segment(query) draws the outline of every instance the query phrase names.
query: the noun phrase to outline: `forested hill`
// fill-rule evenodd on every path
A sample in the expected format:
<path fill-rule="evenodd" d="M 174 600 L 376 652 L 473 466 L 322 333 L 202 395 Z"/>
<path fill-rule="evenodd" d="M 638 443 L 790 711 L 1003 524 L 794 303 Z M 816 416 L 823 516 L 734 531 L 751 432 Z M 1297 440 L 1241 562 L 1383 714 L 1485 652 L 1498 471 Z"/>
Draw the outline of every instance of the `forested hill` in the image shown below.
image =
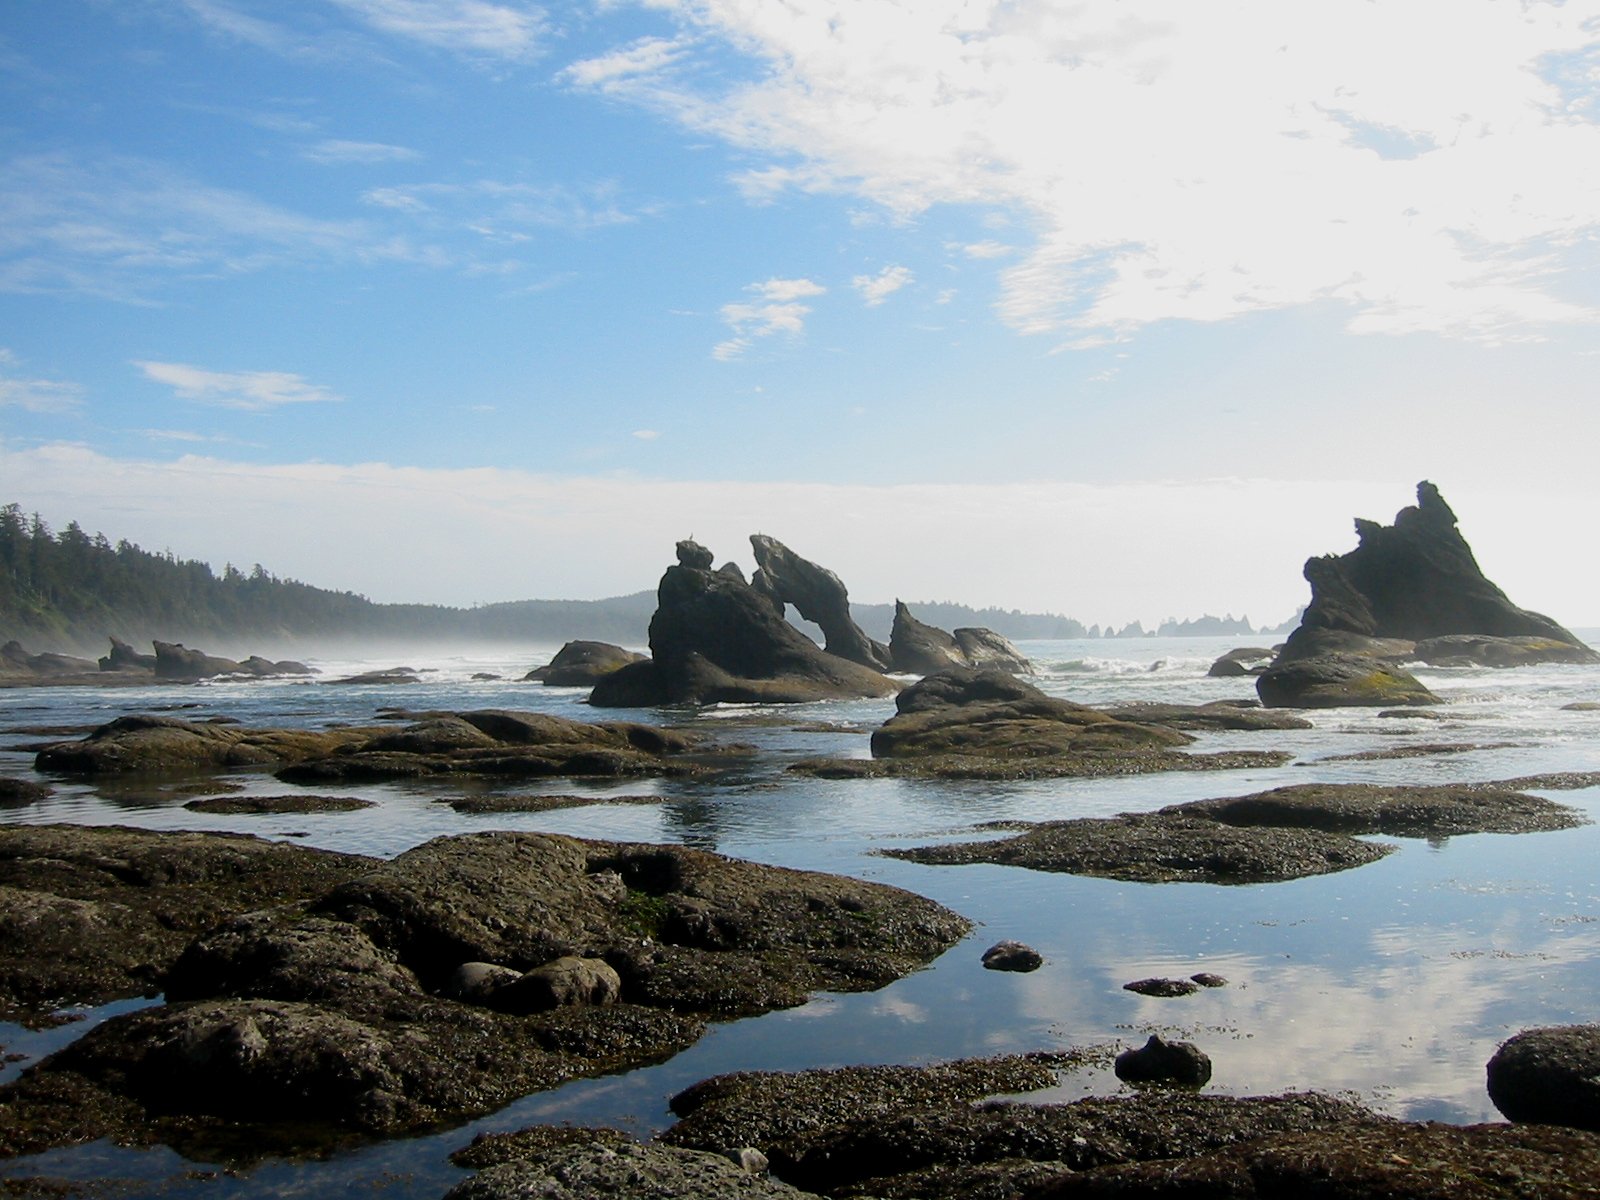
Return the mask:
<path fill-rule="evenodd" d="M 379 604 L 355 593 L 333 591 L 277 577 L 258 564 L 246 571 L 228 564 L 219 576 L 208 563 L 147 551 L 125 540 L 113 544 L 102 534 L 87 535 L 75 521 L 56 534 L 36 515 L 28 516 L 14 503 L 0 507 L 0 643 L 15 639 L 31 650 L 103 654 L 112 635 L 139 647 L 156 638 L 240 653 L 310 642 L 341 640 L 430 641 L 515 641 L 551 645 L 582 638 L 643 647 L 655 605 L 654 589 L 602 600 L 529 600 L 460 608 L 413 604 Z M 983 626 L 1014 640 L 1101 636 L 1102 630 L 1063 616 L 942 603 L 909 603 L 916 618 L 944 629 Z M 852 614 L 872 637 L 888 640 L 894 606 L 855 603 Z M 1206 617 L 1160 633 L 1213 632 Z"/>
<path fill-rule="evenodd" d="M 123 539 L 114 545 L 102 534 L 87 535 L 75 521 L 56 534 L 36 516 L 26 517 L 16 503 L 0 508 L 0 642 L 16 639 L 31 649 L 104 653 L 111 635 L 137 645 L 155 638 L 202 643 L 208 636 L 259 640 L 263 645 L 329 639 L 441 640 L 472 639 L 557 643 L 577 637 L 642 645 L 654 605 L 654 591 L 599 601 L 521 601 L 464 609 L 427 605 L 375 603 L 356 593 L 332 591 L 276 577 L 258 564 L 247 572 L 228 564 L 219 576 L 207 563 L 147 551 Z"/>

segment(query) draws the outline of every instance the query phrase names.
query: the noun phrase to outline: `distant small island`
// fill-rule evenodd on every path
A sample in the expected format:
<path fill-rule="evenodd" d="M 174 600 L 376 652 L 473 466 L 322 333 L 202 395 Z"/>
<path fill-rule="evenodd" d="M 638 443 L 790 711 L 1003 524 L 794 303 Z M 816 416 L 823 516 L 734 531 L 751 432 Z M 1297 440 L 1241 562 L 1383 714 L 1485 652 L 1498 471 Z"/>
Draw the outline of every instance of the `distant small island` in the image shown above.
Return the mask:
<path fill-rule="evenodd" d="M 339 640 L 521 642 L 556 644 L 580 638 L 643 646 L 656 602 L 654 589 L 598 600 L 521 600 L 462 608 L 436 605 L 375 602 L 354 592 L 329 590 L 277 576 L 258 563 L 246 570 L 228 563 L 219 575 L 208 563 L 145 550 L 128 541 L 85 532 L 75 520 L 56 533 L 36 514 L 26 515 L 17 502 L 0 506 L 0 642 L 13 640 L 52 651 L 99 655 L 111 637 L 138 644 L 160 639 L 200 642 L 230 637 L 267 645 Z M 1120 627 L 1087 625 L 1071 617 L 946 602 L 916 602 L 921 619 L 943 627 L 981 626 L 1014 640 L 1252 634 L 1248 618 L 1205 616 L 1183 622 L 1171 617 L 1149 632 L 1137 621 Z M 852 617 L 871 637 L 887 641 L 894 620 L 894 604 L 851 604 Z"/>

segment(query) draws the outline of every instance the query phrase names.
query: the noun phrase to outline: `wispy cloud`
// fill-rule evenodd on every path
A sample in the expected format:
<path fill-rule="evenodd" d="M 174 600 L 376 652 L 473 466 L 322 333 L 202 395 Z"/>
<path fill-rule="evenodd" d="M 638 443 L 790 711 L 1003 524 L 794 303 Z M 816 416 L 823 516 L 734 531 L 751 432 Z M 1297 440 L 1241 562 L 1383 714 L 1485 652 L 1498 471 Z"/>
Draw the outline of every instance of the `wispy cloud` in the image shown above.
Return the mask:
<path fill-rule="evenodd" d="M 83 389 L 75 383 L 48 379 L 21 377 L 13 374 L 13 369 L 21 365 L 19 358 L 10 349 L 0 348 L 0 408 L 11 407 L 37 413 L 61 413 L 78 408 L 82 403 Z"/>
<path fill-rule="evenodd" d="M 1222 9 L 1169 0 L 1129 7 L 1107 0 L 1001 5 L 938 0 L 912 5 L 864 5 L 852 0 L 797 0 L 777 5 L 638 0 L 674 15 L 686 33 L 669 54 L 617 53 L 570 66 L 567 73 L 763 159 L 737 181 L 756 200 L 798 190 L 861 198 L 900 218 L 940 205 L 985 206 L 1023 218 L 1036 239 L 1002 275 L 1001 316 L 1018 330 L 1104 340 L 1165 319 L 1215 321 L 1264 310 L 1332 301 L 1345 305 L 1356 333 L 1431 331 L 1488 341 L 1537 336 L 1555 324 L 1600 320 L 1600 311 L 1567 293 L 1565 279 L 1600 226 L 1600 131 L 1594 74 L 1561 66 L 1595 57 L 1600 0 L 1519 4 L 1487 0 L 1422 0 L 1406 5 L 1310 6 L 1251 0 Z M 709 69 L 731 51 L 756 73 Z"/>
<path fill-rule="evenodd" d="M 410 148 L 382 143 L 334 139 L 325 139 L 305 148 L 301 155 L 310 161 L 331 165 L 369 165 L 413 161 L 421 158 L 420 152 Z"/>
<path fill-rule="evenodd" d="M 199 403 L 238 410 L 261 411 L 292 404 L 337 402 L 343 398 L 327 388 L 308 382 L 300 375 L 282 372 L 220 372 L 185 364 L 135 360 L 134 364 L 150 380 L 172 387 L 179 397 Z"/>
<path fill-rule="evenodd" d="M 805 319 L 812 310 L 802 300 L 825 294 L 826 288 L 808 279 L 772 279 L 752 284 L 745 289 L 756 296 L 755 302 L 732 303 L 722 307 L 719 314 L 735 335 L 713 347 L 712 356 L 719 361 L 730 361 L 740 357 L 759 340 L 782 332 L 795 337 L 803 332 Z"/>
<path fill-rule="evenodd" d="M 583 186 L 492 180 L 480 180 L 468 183 L 426 183 L 377 188 L 365 192 L 362 199 L 370 206 L 405 213 L 435 228 L 466 229 L 486 239 L 508 242 L 526 240 L 530 227 L 578 232 L 632 223 L 651 210 L 646 205 L 632 211 L 622 204 L 615 183 L 603 182 Z"/>
<path fill-rule="evenodd" d="M 688 40 L 645 36 L 608 54 L 578 61 L 561 70 L 556 77 L 559 81 L 573 87 L 603 91 L 618 90 L 655 76 L 683 59 L 690 48 Z"/>
<path fill-rule="evenodd" d="M 645 441 L 653 441 L 658 439 L 662 436 L 659 431 L 651 429 L 638 429 L 633 431 L 631 436 L 637 439 Z"/>
<path fill-rule="evenodd" d="M 903 266 L 888 266 L 875 275 L 858 275 L 852 278 L 852 285 L 869 307 L 875 307 L 884 303 L 889 296 L 912 282 L 914 272 Z"/>
<path fill-rule="evenodd" d="M 492 3 L 487 0 L 330 0 L 334 4 L 382 32 L 423 43 L 443 50 L 510 60 L 528 58 L 536 52 L 547 24 L 541 8 L 526 3 Z"/>
<path fill-rule="evenodd" d="M 171 276 L 212 277 L 254 271 L 273 264 L 411 257 L 417 252 L 356 221 L 327 220 L 287 210 L 236 191 L 213 187 L 163 165 L 140 159 L 117 157 L 82 161 L 64 152 L 14 158 L 0 170 L 0 290 L 27 292 L 74 292 L 135 301 Z"/>

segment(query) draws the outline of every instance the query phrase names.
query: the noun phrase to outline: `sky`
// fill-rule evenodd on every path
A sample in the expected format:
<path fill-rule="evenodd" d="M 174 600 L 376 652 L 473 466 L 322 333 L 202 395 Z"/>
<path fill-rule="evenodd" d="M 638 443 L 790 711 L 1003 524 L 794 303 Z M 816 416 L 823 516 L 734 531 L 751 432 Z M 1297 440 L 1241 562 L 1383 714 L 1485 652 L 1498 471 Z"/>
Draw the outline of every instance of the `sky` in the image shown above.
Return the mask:
<path fill-rule="evenodd" d="M 1308 599 L 1303 560 L 1354 546 L 1353 517 L 1390 520 L 1424 478 L 1440 486 L 1484 569 L 1515 601 L 1572 625 L 1600 625 L 1600 489 L 1595 384 L 1600 381 L 1600 0 L 592 0 L 8 0 L 0 9 L 0 502 L 152 548 L 390 600 L 468 605 L 526 598 L 598 598 L 651 588 L 688 535 L 749 569 L 748 534 L 763 531 L 838 573 L 858 601 L 935 600 L 1056 613 L 1103 625 L 1224 613 L 1279 623 Z"/>

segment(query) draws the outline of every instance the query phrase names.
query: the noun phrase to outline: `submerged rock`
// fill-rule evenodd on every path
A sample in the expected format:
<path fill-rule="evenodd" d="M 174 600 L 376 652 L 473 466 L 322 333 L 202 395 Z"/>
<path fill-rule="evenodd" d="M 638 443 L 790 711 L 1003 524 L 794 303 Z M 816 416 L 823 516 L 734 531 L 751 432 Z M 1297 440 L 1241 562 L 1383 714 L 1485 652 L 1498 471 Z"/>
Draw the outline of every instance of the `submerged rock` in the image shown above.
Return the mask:
<path fill-rule="evenodd" d="M 580 686 L 592 687 L 601 678 L 625 666 L 646 660 L 648 656 L 607 643 L 588 641 L 572 641 L 565 644 L 546 666 L 532 670 L 524 677 L 525 681 L 537 681 L 549 686 L 575 687 Z"/>
<path fill-rule="evenodd" d="M 825 651 L 786 621 L 774 599 L 730 573 L 710 569 L 711 551 L 690 541 L 678 544 L 679 564 L 668 569 L 658 586 L 658 606 L 650 624 L 651 659 L 624 667 L 598 680 L 589 703 L 605 707 L 635 707 L 668 704 L 749 703 L 795 703 L 893 694 L 897 685 L 876 670 Z"/>
<path fill-rule="evenodd" d="M 996 944 L 983 953 L 981 963 L 988 970 L 1030 973 L 1043 965 L 1043 956 L 1036 950 L 1019 941 L 1007 940 Z"/>
<path fill-rule="evenodd" d="M 1358 834 L 1435 837 L 1478 832 L 1519 833 L 1570 828 L 1587 822 L 1580 811 L 1508 788 L 1479 784 L 1424 787 L 1351 784 L 1304 784 L 1245 796 L 1175 804 L 1154 812 L 1040 823 L 1011 838 L 881 851 L 886 856 L 935 865 L 989 863 L 1142 882 L 1254 883 L 1286 880 L 1358 867 L 1388 854 L 1394 847 L 1360 840 Z"/>
<path fill-rule="evenodd" d="M 682 1048 L 698 1037 L 706 1022 L 798 1004 L 814 989 L 853 991 L 879 987 L 924 963 L 966 933 L 968 922 L 938 905 L 895 888 L 816 873 L 758 866 L 682 847 L 582 841 L 553 835 L 492 833 L 438 839 L 347 878 L 312 901 L 243 913 L 194 938 L 160 978 L 168 1005 L 110 1019 L 0 1093 L 17 1132 L 0 1137 L 0 1154 L 102 1136 L 155 1137 L 180 1146 L 233 1126 L 244 1147 L 293 1146 L 340 1131 L 392 1135 L 488 1111 L 513 1098 L 584 1075 L 632 1068 Z"/>

